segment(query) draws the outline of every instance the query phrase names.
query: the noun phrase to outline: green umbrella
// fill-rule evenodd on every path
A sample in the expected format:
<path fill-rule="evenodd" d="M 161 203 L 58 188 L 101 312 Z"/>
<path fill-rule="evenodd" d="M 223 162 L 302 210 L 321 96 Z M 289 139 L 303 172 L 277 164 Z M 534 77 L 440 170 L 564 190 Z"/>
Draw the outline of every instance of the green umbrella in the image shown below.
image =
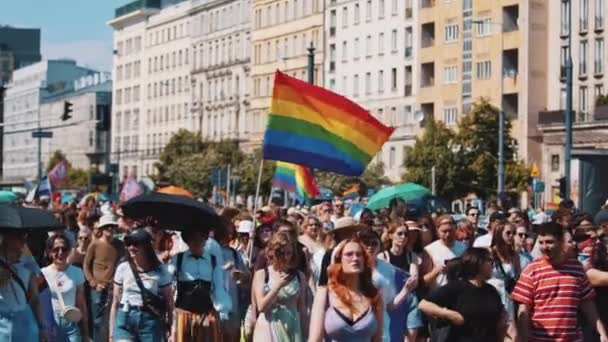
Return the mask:
<path fill-rule="evenodd" d="M 373 210 L 377 210 L 388 207 L 390 202 L 394 198 L 399 198 L 405 201 L 405 202 L 418 200 L 426 195 L 430 194 L 430 191 L 425 187 L 415 183 L 405 183 L 393 186 L 382 189 L 375 194 L 370 198 L 366 207 Z"/>
<path fill-rule="evenodd" d="M 13 192 L 12 191 L 0 190 L 0 203 L 9 203 L 14 201 L 17 200 L 18 196 Z"/>

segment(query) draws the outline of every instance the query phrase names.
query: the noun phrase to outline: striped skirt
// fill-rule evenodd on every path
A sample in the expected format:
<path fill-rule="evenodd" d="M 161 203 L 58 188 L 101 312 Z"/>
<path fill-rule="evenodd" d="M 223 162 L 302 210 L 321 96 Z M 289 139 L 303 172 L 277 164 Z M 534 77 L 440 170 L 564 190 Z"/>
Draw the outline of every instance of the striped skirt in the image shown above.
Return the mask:
<path fill-rule="evenodd" d="M 176 323 L 175 342 L 221 342 L 222 338 L 220 321 L 218 313 L 214 310 L 213 310 L 206 314 L 198 314 L 177 308 L 175 309 Z"/>

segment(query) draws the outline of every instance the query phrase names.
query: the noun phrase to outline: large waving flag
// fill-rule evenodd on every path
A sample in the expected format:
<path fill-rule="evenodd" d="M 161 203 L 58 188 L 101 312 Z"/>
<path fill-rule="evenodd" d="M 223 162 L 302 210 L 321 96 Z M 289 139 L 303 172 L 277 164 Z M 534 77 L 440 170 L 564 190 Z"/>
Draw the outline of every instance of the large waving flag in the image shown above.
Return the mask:
<path fill-rule="evenodd" d="M 275 174 L 273 178 L 273 186 L 283 189 L 289 192 L 293 192 L 301 199 L 306 200 L 316 198 L 319 194 L 319 190 L 315 181 L 309 168 L 299 165 L 283 162 L 277 162 L 276 167 Z"/>
<path fill-rule="evenodd" d="M 54 188 L 57 188 L 60 183 L 67 177 L 68 171 L 68 167 L 67 162 L 64 160 L 57 164 L 52 168 L 48 174 L 48 177 L 51 183 Z"/>
<path fill-rule="evenodd" d="M 275 77 L 272 101 L 264 138 L 263 155 L 265 159 L 289 162 L 309 167 L 351 176 L 361 176 L 367 165 L 394 131 L 394 128 L 386 127 L 360 106 L 335 93 L 291 77 L 277 71 Z"/>

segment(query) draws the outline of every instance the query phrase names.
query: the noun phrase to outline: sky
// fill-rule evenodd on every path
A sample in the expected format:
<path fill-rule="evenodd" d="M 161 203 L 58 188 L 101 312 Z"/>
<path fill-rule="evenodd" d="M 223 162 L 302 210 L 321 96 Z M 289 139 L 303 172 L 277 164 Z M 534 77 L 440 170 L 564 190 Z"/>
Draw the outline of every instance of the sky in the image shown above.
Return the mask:
<path fill-rule="evenodd" d="M 131 1 L 129 0 L 0 0 L 0 25 L 29 28 L 41 28 L 41 53 L 43 59 L 68 58 L 76 60 L 79 65 L 86 66 L 102 71 L 111 71 L 112 55 L 112 28 L 106 24 L 114 15 L 114 9 Z"/>

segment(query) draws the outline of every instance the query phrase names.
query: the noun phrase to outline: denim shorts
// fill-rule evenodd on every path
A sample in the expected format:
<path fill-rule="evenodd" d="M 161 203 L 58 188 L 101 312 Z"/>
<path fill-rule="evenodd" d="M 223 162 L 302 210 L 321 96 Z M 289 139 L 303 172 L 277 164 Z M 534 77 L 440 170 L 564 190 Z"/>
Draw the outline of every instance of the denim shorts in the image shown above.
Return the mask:
<path fill-rule="evenodd" d="M 21 311 L 11 312 L 0 312 L 0 341 L 5 342 L 39 342 L 39 331 L 37 322 L 29 305 L 27 308 Z"/>
<path fill-rule="evenodd" d="M 165 334 L 163 323 L 154 315 L 138 307 L 130 307 L 127 312 L 123 308 L 119 308 L 116 314 L 116 319 L 114 327 L 114 341 L 123 340 L 134 340 L 142 342 L 163 342 Z"/>
<path fill-rule="evenodd" d="M 79 325 L 78 323 L 69 321 L 62 317 L 56 317 L 55 320 L 57 324 L 56 330 L 57 332 L 57 337 L 56 342 L 79 342 L 82 340 Z"/>

